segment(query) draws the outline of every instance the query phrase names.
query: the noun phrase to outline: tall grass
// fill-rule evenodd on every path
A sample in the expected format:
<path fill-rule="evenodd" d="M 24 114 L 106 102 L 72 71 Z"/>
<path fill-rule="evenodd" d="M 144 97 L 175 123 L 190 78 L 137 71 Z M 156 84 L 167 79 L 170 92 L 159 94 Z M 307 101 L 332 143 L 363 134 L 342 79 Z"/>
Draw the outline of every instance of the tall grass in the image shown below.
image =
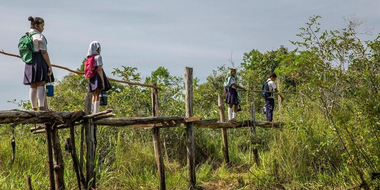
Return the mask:
<path fill-rule="evenodd" d="M 249 128 L 233 129 L 228 130 L 229 153 L 232 166 L 228 167 L 224 162 L 222 151 L 221 130 L 195 128 L 196 167 L 197 185 L 206 189 L 345 189 L 357 186 L 361 183 L 354 169 L 353 163 L 350 162 L 333 128 L 317 105 L 305 102 L 301 105 L 296 96 L 283 103 L 282 118 L 286 125 L 281 129 L 265 129 L 257 128 L 256 145 L 252 145 L 252 135 Z M 97 164 L 96 168 L 98 189 L 158 189 L 159 184 L 152 139 L 151 130 L 137 130 L 129 128 L 119 128 L 104 126 L 98 126 L 97 137 Z M 0 129 L 0 189 L 26 189 L 26 176 L 31 175 L 34 189 L 45 189 L 49 187 L 46 145 L 44 134 L 32 135 L 27 126 L 19 126 L 15 128 L 16 150 L 16 158 L 12 167 L 10 166 L 12 151 L 10 143 L 12 135 L 12 127 L 4 124 Z M 188 189 L 188 182 L 186 160 L 186 136 L 184 127 L 161 129 L 167 189 Z M 76 189 L 77 184 L 75 174 L 72 168 L 72 162 L 70 154 L 64 151 L 65 171 L 64 175 L 67 189 Z M 260 167 L 255 164 L 252 154 L 252 148 L 258 148 L 260 157 Z M 62 145 L 64 140 L 69 137 L 68 130 L 60 130 L 60 139 Z M 264 115 L 257 110 L 257 119 L 263 119 Z M 77 135 L 76 144 L 79 153 L 79 135 Z M 247 119 L 248 115 L 240 114 L 241 119 Z M 76 134 L 80 134 L 80 127 L 76 127 Z M 276 110 L 276 120 L 280 113 Z M 372 184 L 375 188 L 377 183 Z"/>

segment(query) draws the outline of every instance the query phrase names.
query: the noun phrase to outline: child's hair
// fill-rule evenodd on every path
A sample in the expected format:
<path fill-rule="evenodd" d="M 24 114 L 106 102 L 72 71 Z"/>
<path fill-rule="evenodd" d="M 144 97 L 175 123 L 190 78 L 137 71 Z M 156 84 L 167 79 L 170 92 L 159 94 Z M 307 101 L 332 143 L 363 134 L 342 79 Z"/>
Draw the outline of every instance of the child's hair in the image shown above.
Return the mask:
<path fill-rule="evenodd" d="M 30 28 L 34 29 L 36 24 L 37 25 L 44 23 L 44 22 L 43 18 L 39 17 L 34 17 L 34 18 L 31 16 L 29 16 L 28 19 L 31 23 L 30 22 L 31 26 Z"/>
<path fill-rule="evenodd" d="M 277 78 L 277 75 L 275 73 L 271 73 L 269 77 L 272 78 L 270 77 Z"/>

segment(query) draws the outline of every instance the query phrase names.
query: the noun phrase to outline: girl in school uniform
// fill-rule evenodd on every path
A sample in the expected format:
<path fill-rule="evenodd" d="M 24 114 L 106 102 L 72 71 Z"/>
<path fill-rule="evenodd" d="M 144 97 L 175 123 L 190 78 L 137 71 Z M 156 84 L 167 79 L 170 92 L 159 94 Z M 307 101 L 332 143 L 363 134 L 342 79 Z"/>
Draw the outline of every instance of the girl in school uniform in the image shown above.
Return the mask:
<path fill-rule="evenodd" d="M 225 79 L 224 86 L 225 89 L 227 94 L 226 102 L 228 105 L 228 116 L 229 122 L 236 122 L 236 114 L 238 109 L 239 101 L 240 98 L 239 95 L 237 91 L 238 88 L 243 90 L 247 90 L 245 88 L 238 85 L 236 74 L 236 69 L 231 69 L 230 72 Z M 232 114 L 232 109 L 233 105 L 235 105 L 233 113 Z"/>
<path fill-rule="evenodd" d="M 95 67 L 97 70 L 96 75 L 90 79 L 89 80 L 88 92 L 93 92 L 92 103 L 92 113 L 98 113 L 100 104 L 99 97 L 99 93 L 102 91 L 107 91 L 112 88 L 105 74 L 103 69 L 103 65 L 102 56 L 100 55 L 101 49 L 100 43 L 96 41 L 93 41 L 89 46 L 87 57 L 97 54 L 99 54 L 94 57 L 95 61 Z"/>
<path fill-rule="evenodd" d="M 37 100 L 38 98 L 39 110 L 45 110 L 45 85 L 47 81 L 54 82 L 54 77 L 52 72 L 52 68 L 48 52 L 47 51 L 47 41 L 45 37 L 42 33 L 44 30 L 44 26 L 45 24 L 43 19 L 39 17 L 33 17 L 29 16 L 28 19 L 31 23 L 31 24 L 29 33 L 36 33 L 32 36 L 33 40 L 34 54 L 34 59 L 32 64 L 25 64 L 23 85 L 30 85 L 30 91 L 29 95 L 33 110 L 37 112 Z"/>

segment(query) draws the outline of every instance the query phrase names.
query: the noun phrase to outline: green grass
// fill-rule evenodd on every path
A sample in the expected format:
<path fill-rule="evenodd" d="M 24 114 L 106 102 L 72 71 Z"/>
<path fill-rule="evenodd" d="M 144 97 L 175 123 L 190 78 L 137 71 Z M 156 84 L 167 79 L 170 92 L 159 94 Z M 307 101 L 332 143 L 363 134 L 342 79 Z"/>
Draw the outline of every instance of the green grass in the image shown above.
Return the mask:
<path fill-rule="evenodd" d="M 345 189 L 358 186 L 361 182 L 352 163 L 350 163 L 340 145 L 339 140 L 322 114 L 316 109 L 311 109 L 312 114 L 306 114 L 295 108 L 284 106 L 283 114 L 284 122 L 289 123 L 282 129 L 257 129 L 256 145 L 251 144 L 251 133 L 249 128 L 235 129 L 228 130 L 229 148 L 231 167 L 227 167 L 223 159 L 221 137 L 221 130 L 195 129 L 196 166 L 197 185 L 205 189 Z M 97 137 L 97 164 L 96 168 L 98 189 L 158 189 L 159 183 L 151 134 L 150 130 L 136 130 L 128 128 L 115 128 L 104 126 L 98 126 Z M 47 189 L 49 185 L 46 146 L 44 134 L 33 135 L 26 126 L 19 126 L 15 128 L 16 148 L 16 158 L 12 167 L 10 166 L 12 151 L 10 143 L 12 135 L 12 128 L 4 124 L 0 129 L 0 189 L 26 189 L 26 176 L 31 174 L 33 189 Z M 188 182 L 186 160 L 185 129 L 181 128 L 161 129 L 161 138 L 164 144 L 163 148 L 167 189 L 188 189 Z M 67 189 L 76 189 L 77 183 L 75 174 L 72 168 L 72 161 L 69 153 L 64 152 L 65 171 L 64 176 Z M 254 147 L 259 148 L 260 166 L 255 165 L 251 152 Z M 69 138 L 68 129 L 59 130 L 62 146 L 64 139 Z M 76 138 L 77 153 L 79 154 L 79 141 L 80 127 L 76 127 Z M 364 174 L 372 188 L 377 186 L 378 182 L 369 180 L 370 176 L 366 173 Z M 300 115 L 305 119 L 299 120 L 294 120 L 294 114 Z"/>

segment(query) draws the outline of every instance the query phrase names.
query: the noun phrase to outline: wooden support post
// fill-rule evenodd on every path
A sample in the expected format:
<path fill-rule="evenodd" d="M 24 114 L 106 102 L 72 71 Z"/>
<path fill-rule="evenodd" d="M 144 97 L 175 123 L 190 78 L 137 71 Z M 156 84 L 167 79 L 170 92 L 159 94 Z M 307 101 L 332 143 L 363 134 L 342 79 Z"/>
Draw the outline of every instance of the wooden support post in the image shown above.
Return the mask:
<path fill-rule="evenodd" d="M 278 110 L 279 116 L 279 121 L 282 122 L 282 111 L 281 113 L 282 107 L 282 101 L 280 96 L 278 94 L 278 108 L 279 106 Z M 280 77 L 278 77 L 277 80 L 277 88 L 279 92 L 280 90 Z M 281 123 L 280 126 L 281 128 Z"/>
<path fill-rule="evenodd" d="M 52 147 L 52 125 L 50 124 L 45 124 L 46 138 L 47 149 L 48 159 L 49 172 L 50 186 L 50 190 L 55 190 L 54 176 L 54 172 Z"/>
<path fill-rule="evenodd" d="M 187 147 L 187 163 L 189 171 L 188 172 L 190 185 L 190 189 L 195 189 L 196 184 L 195 165 L 194 143 L 194 126 L 192 122 L 190 123 L 186 123 Z M 188 118 L 193 116 L 193 68 L 186 67 L 185 70 L 185 88 L 186 94 L 185 98 L 186 104 L 186 115 L 184 115 Z"/>
<path fill-rule="evenodd" d="M 222 128 L 222 139 L 223 147 L 222 149 L 224 158 L 227 165 L 228 166 L 230 166 L 229 154 L 228 145 L 227 131 L 226 128 Z M 225 122 L 226 118 L 225 117 L 225 109 L 223 100 L 220 94 L 218 94 L 218 105 L 220 116 L 220 122 Z"/>
<path fill-rule="evenodd" d="M 93 188 L 96 189 L 96 186 L 94 166 L 95 162 L 94 163 L 95 155 L 95 127 L 93 123 L 91 118 L 86 120 L 85 119 L 84 125 L 85 129 L 86 143 L 86 181 L 89 186 L 89 188 Z M 86 97 L 84 110 L 85 114 L 86 115 L 90 114 L 91 109 L 92 105 L 92 93 L 88 93 Z"/>
<path fill-rule="evenodd" d="M 252 138 L 252 142 L 251 142 L 254 147 L 257 143 L 256 140 L 257 140 L 255 116 L 255 110 L 254 93 L 254 88 L 252 84 L 251 83 L 250 90 L 249 98 L 250 104 L 250 120 L 253 121 L 253 126 L 251 126 Z M 261 165 L 260 164 L 260 161 L 258 151 L 258 150 L 256 147 L 252 149 L 253 157 L 254 155 L 254 160 L 257 166 Z"/>
<path fill-rule="evenodd" d="M 84 154 L 84 143 L 85 129 L 85 125 L 82 125 L 81 128 L 80 143 L 79 164 L 79 169 L 83 171 Z M 85 180 L 85 184 L 87 184 L 86 182 L 86 178 Z M 85 189 L 87 189 L 86 187 Z"/>
<path fill-rule="evenodd" d="M 152 130 L 153 140 L 155 155 L 156 162 L 158 170 L 160 187 L 159 189 L 162 190 L 166 190 L 165 175 L 165 173 L 162 150 L 161 145 L 161 141 L 158 127 L 153 127 Z M 156 117 L 158 116 L 159 107 L 158 100 L 158 93 L 157 89 L 151 87 L 152 110 L 153 116 Z M 156 86 L 156 83 L 154 83 L 153 86 Z"/>
<path fill-rule="evenodd" d="M 154 88 L 151 88 L 151 92 L 152 108 L 152 115 L 153 117 L 157 117 L 159 112 L 158 94 L 158 90 Z M 158 85 L 155 83 L 151 85 L 156 86 Z"/>
<path fill-rule="evenodd" d="M 64 164 L 63 159 L 61 146 L 58 134 L 58 129 L 53 129 L 52 134 L 53 154 L 54 167 L 55 179 L 55 185 L 56 189 L 61 190 L 65 190 L 64 177 Z"/>
<path fill-rule="evenodd" d="M 153 127 L 155 128 L 152 128 L 153 141 L 155 154 L 156 162 L 158 170 L 159 178 L 159 189 L 162 190 L 166 190 L 165 174 L 163 158 L 162 152 L 161 143 L 159 132 L 159 128 L 157 127 Z"/>
<path fill-rule="evenodd" d="M 81 180 L 85 188 L 86 189 L 87 189 L 86 184 L 83 173 L 82 172 L 82 168 L 79 167 L 78 158 L 77 158 L 75 142 L 75 136 L 74 125 L 72 122 L 70 125 L 70 151 L 73 162 L 74 171 L 75 171 L 77 179 L 78 186 L 79 190 L 81 190 Z"/>
<path fill-rule="evenodd" d="M 31 177 L 30 175 L 27 175 L 27 184 L 28 190 L 32 190 Z"/>

